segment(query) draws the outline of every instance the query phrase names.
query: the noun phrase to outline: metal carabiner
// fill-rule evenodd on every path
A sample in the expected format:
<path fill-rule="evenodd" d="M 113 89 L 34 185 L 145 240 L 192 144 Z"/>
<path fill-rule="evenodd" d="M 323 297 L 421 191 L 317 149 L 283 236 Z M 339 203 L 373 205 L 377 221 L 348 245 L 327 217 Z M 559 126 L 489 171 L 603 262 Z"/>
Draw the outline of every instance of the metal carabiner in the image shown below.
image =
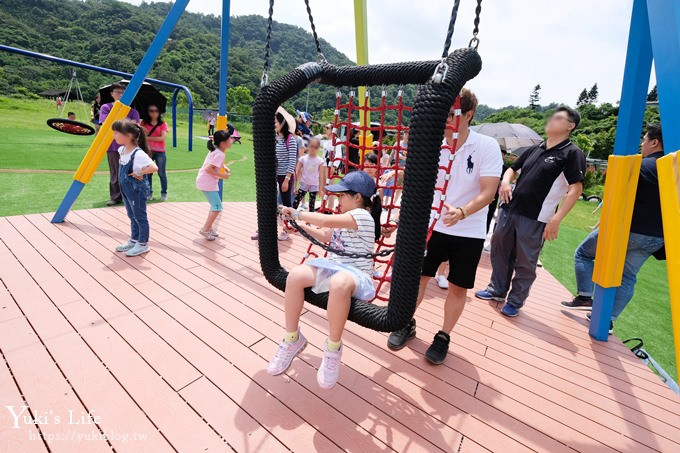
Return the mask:
<path fill-rule="evenodd" d="M 433 83 L 437 84 L 441 84 L 446 77 L 449 69 L 449 67 L 445 59 L 442 59 L 441 63 L 436 67 L 434 75 L 433 73 L 432 79 Z"/>

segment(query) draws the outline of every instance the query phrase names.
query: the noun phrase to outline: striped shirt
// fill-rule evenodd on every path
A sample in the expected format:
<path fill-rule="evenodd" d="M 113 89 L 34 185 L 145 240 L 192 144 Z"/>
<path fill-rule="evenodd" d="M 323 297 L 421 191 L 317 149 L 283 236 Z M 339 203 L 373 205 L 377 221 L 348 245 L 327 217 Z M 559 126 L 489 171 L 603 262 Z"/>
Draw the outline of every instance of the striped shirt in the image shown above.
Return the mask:
<path fill-rule="evenodd" d="M 350 253 L 368 254 L 374 252 L 375 226 L 374 219 L 366 209 L 357 208 L 347 213 L 352 215 L 357 223 L 358 229 L 333 229 L 330 245 L 335 249 Z M 371 277 L 375 266 L 372 258 L 353 258 L 331 254 L 329 258 L 334 261 L 352 266 Z"/>
<path fill-rule="evenodd" d="M 297 164 L 298 152 L 297 142 L 294 136 L 290 135 L 285 139 L 284 139 L 277 135 L 276 138 L 276 149 L 277 171 L 277 176 L 284 176 L 289 173 L 294 176 Z"/>

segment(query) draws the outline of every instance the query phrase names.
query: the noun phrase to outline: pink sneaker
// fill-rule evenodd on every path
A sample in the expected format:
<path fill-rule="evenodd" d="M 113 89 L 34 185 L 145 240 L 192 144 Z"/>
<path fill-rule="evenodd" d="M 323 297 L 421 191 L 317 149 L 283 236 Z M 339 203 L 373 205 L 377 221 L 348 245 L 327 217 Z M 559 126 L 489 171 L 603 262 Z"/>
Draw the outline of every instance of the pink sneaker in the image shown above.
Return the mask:
<path fill-rule="evenodd" d="M 289 367 L 294 357 L 304 350 L 307 344 L 306 338 L 300 333 L 297 342 L 289 343 L 283 340 L 279 346 L 276 355 L 269 363 L 267 371 L 270 375 L 278 375 L 284 373 Z"/>
<path fill-rule="evenodd" d="M 338 351 L 329 351 L 327 347 L 327 341 L 324 347 L 324 353 L 322 361 L 317 374 L 317 382 L 322 389 L 332 389 L 336 384 L 339 378 L 342 352 L 344 348 L 342 345 Z"/>

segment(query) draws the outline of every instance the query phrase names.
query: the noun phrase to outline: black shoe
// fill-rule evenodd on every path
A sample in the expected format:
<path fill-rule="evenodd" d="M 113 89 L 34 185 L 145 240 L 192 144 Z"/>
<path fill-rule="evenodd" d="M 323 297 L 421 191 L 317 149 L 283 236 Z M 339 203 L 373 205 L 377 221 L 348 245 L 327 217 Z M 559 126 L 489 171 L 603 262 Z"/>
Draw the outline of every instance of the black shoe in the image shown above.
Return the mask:
<path fill-rule="evenodd" d="M 403 348 L 409 340 L 415 337 L 416 333 L 416 323 L 415 319 L 412 319 L 407 326 L 397 331 L 393 332 L 389 335 L 387 344 L 388 348 L 395 351 Z"/>
<path fill-rule="evenodd" d="M 563 307 L 574 310 L 592 310 L 593 301 L 591 297 L 577 295 L 570 301 L 562 301 L 561 304 Z"/>
<path fill-rule="evenodd" d="M 443 363 L 448 353 L 450 341 L 450 336 L 445 332 L 440 330 L 435 336 L 433 342 L 425 353 L 425 357 L 430 363 L 438 365 Z"/>
<path fill-rule="evenodd" d="M 613 330 L 614 326 L 613 325 L 613 321 L 610 321 L 610 324 L 608 334 L 611 335 L 613 334 Z M 585 316 L 589 323 L 590 321 L 591 323 L 591 318 L 592 314 L 591 312 L 587 312 Z"/>

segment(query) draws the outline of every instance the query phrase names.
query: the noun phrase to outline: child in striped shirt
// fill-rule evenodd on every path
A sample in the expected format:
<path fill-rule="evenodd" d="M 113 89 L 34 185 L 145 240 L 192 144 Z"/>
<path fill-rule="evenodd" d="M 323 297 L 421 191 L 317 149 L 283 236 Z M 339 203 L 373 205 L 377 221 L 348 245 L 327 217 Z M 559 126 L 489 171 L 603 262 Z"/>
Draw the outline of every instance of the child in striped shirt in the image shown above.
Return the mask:
<path fill-rule="evenodd" d="M 360 300 L 371 300 L 376 296 L 372 278 L 374 263 L 370 255 L 374 250 L 374 242 L 380 237 L 380 216 L 382 209 L 373 178 L 364 172 L 356 171 L 347 175 L 337 184 L 326 186 L 325 191 L 338 195 L 340 214 L 329 215 L 295 210 L 291 208 L 282 208 L 283 215 L 300 221 L 301 228 L 320 241 L 327 242 L 336 253 L 331 252 L 327 258 L 312 259 L 292 269 L 287 277 L 285 299 L 286 334 L 268 368 L 268 374 L 277 375 L 286 371 L 295 356 L 305 348 L 307 341 L 299 330 L 299 320 L 304 302 L 304 292 L 307 287 L 317 293 L 329 292 L 328 305 L 329 336 L 325 343 L 323 359 L 317 374 L 317 380 L 321 388 L 330 390 L 338 381 L 341 355 L 343 351 L 341 338 L 349 311 L 352 298 Z M 349 254 L 359 254 L 359 257 L 344 256 Z M 306 222 L 312 226 L 303 226 Z"/>

